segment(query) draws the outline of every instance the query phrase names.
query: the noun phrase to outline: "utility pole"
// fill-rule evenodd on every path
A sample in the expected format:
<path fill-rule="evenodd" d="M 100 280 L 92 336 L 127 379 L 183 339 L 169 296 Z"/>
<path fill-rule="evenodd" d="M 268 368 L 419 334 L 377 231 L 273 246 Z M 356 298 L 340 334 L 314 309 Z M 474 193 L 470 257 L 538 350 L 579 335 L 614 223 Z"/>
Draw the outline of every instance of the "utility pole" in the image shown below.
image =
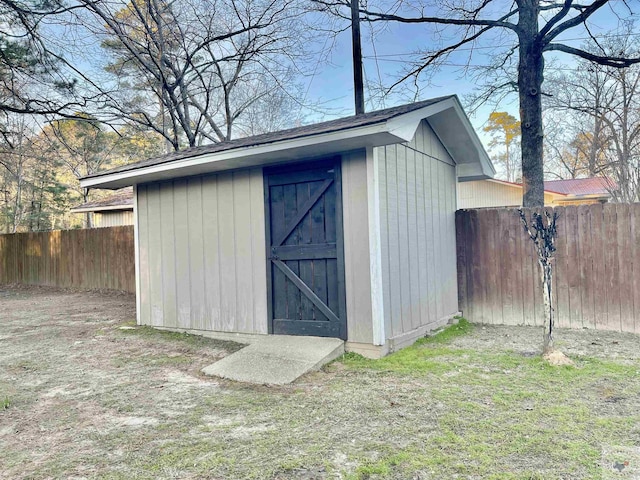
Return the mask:
<path fill-rule="evenodd" d="M 354 88 L 355 94 L 355 111 L 356 115 L 364 114 L 364 92 L 363 79 L 362 56 L 361 38 L 360 31 L 359 6 L 359 0 L 351 0 L 352 43 L 353 59 Z"/>

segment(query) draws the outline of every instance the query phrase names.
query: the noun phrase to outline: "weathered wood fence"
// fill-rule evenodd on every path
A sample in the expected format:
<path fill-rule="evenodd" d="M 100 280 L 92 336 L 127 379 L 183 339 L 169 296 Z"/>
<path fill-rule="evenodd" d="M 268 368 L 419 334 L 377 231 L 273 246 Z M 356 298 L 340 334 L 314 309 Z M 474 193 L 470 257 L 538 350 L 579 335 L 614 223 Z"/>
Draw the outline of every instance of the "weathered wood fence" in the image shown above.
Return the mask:
<path fill-rule="evenodd" d="M 640 333 L 640 204 L 600 204 L 554 208 L 559 213 L 557 249 L 554 280 L 554 306 L 559 327 L 605 329 Z M 460 308 L 469 320 L 481 323 L 516 325 L 541 325 L 543 320 L 541 283 L 537 261 L 531 240 L 525 235 L 516 209 L 497 209 L 463 210 L 456 212 L 459 300 Z"/>
<path fill-rule="evenodd" d="M 134 226 L 122 226 L 105 228 L 0 235 L 0 284 L 20 284 L 68 287 L 84 289 L 109 289 L 135 292 Z"/>

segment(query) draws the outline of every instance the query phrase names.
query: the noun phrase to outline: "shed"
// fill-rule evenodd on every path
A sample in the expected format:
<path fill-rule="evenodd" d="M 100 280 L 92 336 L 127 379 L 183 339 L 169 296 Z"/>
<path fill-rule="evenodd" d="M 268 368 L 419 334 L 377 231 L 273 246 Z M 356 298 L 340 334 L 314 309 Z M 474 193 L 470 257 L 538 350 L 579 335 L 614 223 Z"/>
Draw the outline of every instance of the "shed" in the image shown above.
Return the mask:
<path fill-rule="evenodd" d="M 140 324 L 231 339 L 249 335 L 277 334 L 339 337 L 346 341 L 345 348 L 375 358 L 402 347 L 449 320 L 458 310 L 454 213 L 456 209 L 457 180 L 492 178 L 495 171 L 456 96 L 448 96 L 312 125 L 185 150 L 86 177 L 80 182 L 84 188 L 118 189 L 133 184 L 136 243 L 137 319 Z"/>
<path fill-rule="evenodd" d="M 93 227 L 109 227 L 129 225 L 134 225 L 134 210 L 133 190 L 130 186 L 112 193 L 112 194 L 99 200 L 84 203 L 69 210 L 73 213 L 92 213 Z"/>

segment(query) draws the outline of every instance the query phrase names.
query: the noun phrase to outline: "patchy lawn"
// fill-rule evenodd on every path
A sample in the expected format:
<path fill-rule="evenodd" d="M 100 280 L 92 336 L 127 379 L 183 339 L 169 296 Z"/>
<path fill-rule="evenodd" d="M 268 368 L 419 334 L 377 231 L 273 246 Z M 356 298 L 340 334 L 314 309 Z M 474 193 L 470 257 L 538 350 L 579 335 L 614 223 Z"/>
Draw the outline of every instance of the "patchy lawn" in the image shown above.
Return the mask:
<path fill-rule="evenodd" d="M 618 461 L 623 475 L 637 467 L 634 446 L 640 445 L 640 340 L 634 335 L 589 331 L 557 331 L 561 348 L 577 362 L 577 368 L 546 366 L 536 354 L 542 336 L 539 328 L 474 327 L 463 323 L 382 360 L 372 361 L 352 354 L 286 388 L 254 387 L 203 377 L 198 370 L 240 346 L 186 335 L 161 333 L 149 328 L 122 330 L 121 325 L 133 325 L 135 301 L 125 295 L 71 292 L 48 289 L 0 287 L 0 478 L 158 478 L 267 479 L 380 478 L 415 479 L 474 478 L 571 479 L 602 478 L 601 464 Z"/>

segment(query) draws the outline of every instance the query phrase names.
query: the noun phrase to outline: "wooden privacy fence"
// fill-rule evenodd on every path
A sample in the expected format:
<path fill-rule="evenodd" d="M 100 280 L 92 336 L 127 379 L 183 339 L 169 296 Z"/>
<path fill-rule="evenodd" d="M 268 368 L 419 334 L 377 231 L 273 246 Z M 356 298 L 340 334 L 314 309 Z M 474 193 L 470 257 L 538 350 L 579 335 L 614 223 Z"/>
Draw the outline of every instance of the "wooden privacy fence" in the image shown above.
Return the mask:
<path fill-rule="evenodd" d="M 134 227 L 130 226 L 77 230 L 25 233 L 0 235 L 0 284 L 20 284 L 68 287 L 84 289 L 109 289 L 135 292 Z"/>
<path fill-rule="evenodd" d="M 570 328 L 593 328 L 640 333 L 640 204 L 597 204 L 554 208 L 559 214 L 557 248 L 554 272 L 554 305 L 558 326 Z M 516 208 L 501 209 L 461 210 L 456 213 L 459 306 L 470 322 L 512 325 L 541 325 L 544 317 L 542 309 L 543 301 L 539 269 L 532 242 L 524 232 Z M 525 209 L 528 219 L 532 210 Z"/>

